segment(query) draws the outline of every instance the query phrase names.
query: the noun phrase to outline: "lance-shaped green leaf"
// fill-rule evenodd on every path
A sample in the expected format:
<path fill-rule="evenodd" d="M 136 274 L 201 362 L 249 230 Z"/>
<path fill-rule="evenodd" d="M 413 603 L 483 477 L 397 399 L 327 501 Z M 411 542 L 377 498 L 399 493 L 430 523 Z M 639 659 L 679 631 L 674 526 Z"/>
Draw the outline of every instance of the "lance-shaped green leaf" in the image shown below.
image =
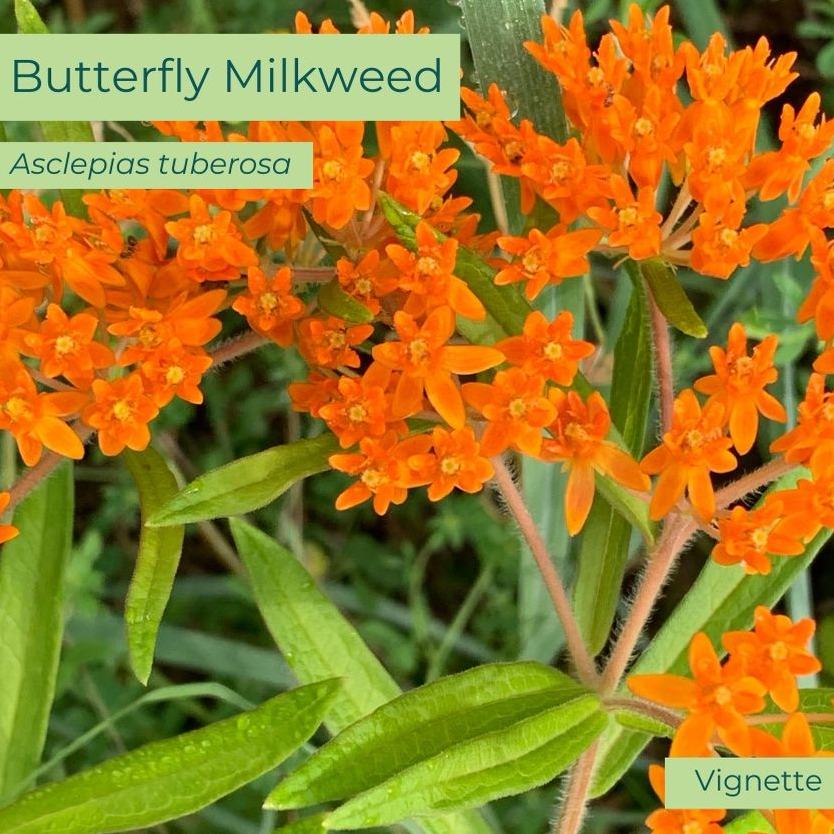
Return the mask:
<path fill-rule="evenodd" d="M 53 142 L 94 142 L 94 136 L 89 122 L 59 122 L 45 121 L 40 123 L 40 127 L 45 140 Z M 15 12 L 18 28 L 21 34 L 48 34 L 49 31 L 33 4 L 28 0 L 15 0 Z M 62 199 L 68 212 L 76 216 L 84 216 L 86 210 L 81 198 L 83 191 L 75 190 L 62 190 Z"/>
<path fill-rule="evenodd" d="M 122 453 L 122 459 L 133 477 L 139 496 L 142 520 L 138 553 L 125 604 L 125 618 L 131 666 L 136 677 L 146 685 L 152 669 L 157 632 L 170 596 L 181 555 L 184 536 L 184 525 L 159 528 L 146 527 L 143 522 L 178 492 L 178 486 L 175 477 L 160 454 L 151 447 L 142 452 L 126 450 Z"/>
<path fill-rule="evenodd" d="M 367 307 L 349 295 L 341 288 L 338 279 L 334 278 L 323 286 L 319 291 L 316 297 L 318 305 L 322 311 L 352 323 L 357 323 L 361 324 L 373 321 L 375 315 Z"/>
<path fill-rule="evenodd" d="M 14 521 L 20 530 L 19 536 L 3 546 L 0 556 L 0 800 L 9 799 L 18 785 L 39 763 L 43 749 L 54 692 L 64 625 L 63 610 L 66 567 L 72 540 L 73 518 L 73 488 L 72 465 L 65 464 L 21 503 L 15 512 Z"/>
<path fill-rule="evenodd" d="M 641 262 L 640 269 L 648 284 L 654 299 L 658 307 L 670 324 L 685 334 L 698 338 L 705 338 L 708 333 L 707 327 L 698 315 L 671 267 L 658 258 Z"/>
<path fill-rule="evenodd" d="M 437 681 L 405 693 L 344 730 L 280 784 L 267 800 L 267 807 L 286 809 L 302 807 L 353 796 L 377 785 L 407 768 L 442 752 L 451 746 L 507 727 L 547 710 L 585 696 L 589 693 L 571 678 L 546 666 L 529 662 L 484 665 Z"/>
<path fill-rule="evenodd" d="M 747 629 L 753 624 L 755 608 L 761 604 L 771 609 L 782 597 L 798 575 L 807 569 L 832 533 L 825 529 L 809 542 L 803 555 L 789 558 L 774 557 L 771 573 L 766 576 L 746 574 L 741 565 L 723 566 L 709 560 L 687 594 L 664 624 L 631 670 L 629 674 L 686 673 L 688 647 L 693 635 L 703 630 L 720 652 L 720 637 L 726 631 Z M 621 728 L 612 728 L 601 741 L 599 762 L 591 794 L 598 797 L 610 789 L 628 768 L 649 740 L 649 735 L 630 732 Z M 769 491 L 792 488 L 803 474 L 801 469 L 782 477 Z"/>
<path fill-rule="evenodd" d="M 672 738 L 676 728 L 669 724 L 624 706 L 611 711 L 616 723 L 627 729 L 649 734 L 656 737 Z"/>
<path fill-rule="evenodd" d="M 725 834 L 773 834 L 774 830 L 772 826 L 760 812 L 755 811 L 741 815 L 729 823 L 722 824 L 722 828 Z"/>
<path fill-rule="evenodd" d="M 593 742 L 608 723 L 596 696 L 585 695 L 566 704 L 551 708 L 501 729 L 455 745 L 441 753 L 411 767 L 342 805 L 326 819 L 328 829 L 345 830 L 392 824 L 409 817 L 473 807 L 498 798 L 521 793 L 548 782 L 574 762 Z"/>
<path fill-rule="evenodd" d="M 291 823 L 276 830 L 273 834 L 326 834 L 326 830 L 324 826 L 324 821 L 327 815 L 326 813 L 321 813 L 312 816 L 306 817 Z"/>
<path fill-rule="evenodd" d="M 321 722 L 340 684 L 332 678 L 277 696 L 253 710 L 176 737 L 152 743 L 59 782 L 34 790 L 0 812 L 0 830 L 7 834 L 43 834 L 46 830 L 67 834 L 106 834 L 148 827 L 195 812 L 273 769 L 310 738 Z"/>
<path fill-rule="evenodd" d="M 578 559 L 579 567 L 574 593 L 574 601 L 578 622 L 591 651 L 595 654 L 602 650 L 609 635 L 621 594 L 621 588 L 631 541 L 631 525 L 623 514 L 617 510 L 600 494 L 595 500 L 584 530 Z M 623 328 L 615 348 L 609 409 L 613 423 L 620 431 L 624 442 L 632 454 L 639 458 L 643 449 L 653 384 L 652 349 L 648 305 L 644 284 L 637 270 L 632 269 L 633 289 Z M 644 503 L 640 511 L 647 512 Z"/>
<path fill-rule="evenodd" d="M 454 273 L 465 282 L 480 300 L 487 311 L 507 335 L 515 335 L 521 332 L 524 322 L 533 308 L 513 286 L 496 286 L 493 279 L 497 271 L 488 265 L 479 255 L 459 245 Z M 400 241 L 409 248 L 416 249 L 415 229 L 422 218 L 406 208 L 385 193 L 380 193 L 378 199 L 386 218 L 393 227 Z M 434 234 L 440 242 L 447 238 L 435 229 Z"/>
<path fill-rule="evenodd" d="M 324 724 L 335 735 L 401 694 L 401 690 L 357 632 L 318 587 L 311 576 L 290 552 L 268 536 L 240 519 L 231 519 L 231 529 L 239 553 L 249 574 L 258 607 L 270 633 L 298 679 L 305 682 L 338 675 L 344 681 Z M 471 812 L 422 820 L 420 826 L 426 834 L 490 834 L 491 830 L 479 813 Z"/>
<path fill-rule="evenodd" d="M 247 513 L 269 504 L 298 481 L 328 469 L 328 457 L 338 450 L 338 442 L 333 435 L 327 434 L 311 440 L 302 440 L 269 449 L 234 461 L 211 471 L 195 479 L 153 513 L 146 523 L 152 527 L 164 527 Z"/>

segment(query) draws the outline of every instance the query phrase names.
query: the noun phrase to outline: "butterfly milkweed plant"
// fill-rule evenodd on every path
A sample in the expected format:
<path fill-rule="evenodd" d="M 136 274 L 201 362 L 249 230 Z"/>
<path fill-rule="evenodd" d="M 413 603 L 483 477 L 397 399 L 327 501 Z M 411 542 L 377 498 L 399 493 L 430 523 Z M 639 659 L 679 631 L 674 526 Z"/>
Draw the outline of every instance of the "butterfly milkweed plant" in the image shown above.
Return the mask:
<path fill-rule="evenodd" d="M 458 122 L 157 122 L 139 127 L 166 141 L 307 141 L 315 148 L 313 186 L 304 190 L 107 190 L 100 192 L 4 192 L 0 200 L 0 428 L 4 437 L 0 580 L 0 833 L 103 834 L 107 832 L 410 831 L 425 834 L 514 834 L 649 831 L 659 834 L 830 834 L 834 810 L 665 810 L 663 759 L 670 757 L 834 756 L 834 690 L 820 689 L 809 567 L 834 530 L 834 132 L 814 89 L 795 94 L 796 54 L 775 54 L 764 37 L 739 49 L 720 31 L 673 31 L 670 8 L 632 6 L 605 26 L 535 0 L 463 0 L 444 12 L 462 21 L 469 50 Z M 344 12 L 361 34 L 426 33 L 419 8 L 390 20 L 354 1 Z M 233 607 L 261 642 L 244 645 L 230 626 L 207 643 L 203 625 Z M 91 139 L 121 125 L 43 123 L 45 139 Z M 297 12 L 297 36 L 336 37 L 346 26 Z M 74 466 L 80 520 L 109 512 L 114 541 L 73 524 Z M 181 610 L 180 582 L 201 600 L 184 625 L 162 624 L 164 609 Z M 28 0 L 17 0 L 17 22 L 24 35 L 47 29 Z M 452 573 L 439 562 L 481 556 L 481 573 Z M 93 594 L 91 548 L 112 567 Z M 356 581 L 316 583 L 349 561 Z M 89 657 L 105 658 L 110 684 L 90 671 Z M 453 588 L 430 582 L 433 570 L 458 578 Z M 245 692 L 226 684 L 248 675 L 260 683 Z M 249 427 L 243 443 L 223 412 Z"/>

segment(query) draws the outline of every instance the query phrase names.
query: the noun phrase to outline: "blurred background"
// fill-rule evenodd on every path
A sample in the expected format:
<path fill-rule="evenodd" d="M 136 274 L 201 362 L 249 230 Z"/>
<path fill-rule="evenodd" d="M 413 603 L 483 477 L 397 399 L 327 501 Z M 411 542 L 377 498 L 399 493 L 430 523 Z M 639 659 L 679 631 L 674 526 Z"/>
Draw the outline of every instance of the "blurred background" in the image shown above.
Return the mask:
<path fill-rule="evenodd" d="M 525 657 L 550 662 L 558 658 L 562 638 L 512 529 L 505 524 L 490 496 L 454 496 L 436 506 L 417 493 L 381 520 L 367 506 L 339 515 L 332 504 L 346 480 L 335 472 L 314 478 L 257 514 L 255 522 L 294 550 L 405 689 L 476 663 Z M 90 454 L 76 470 L 79 484 L 76 545 L 72 560 L 67 636 L 45 760 L 61 753 L 63 760 L 49 771 L 50 779 L 77 771 L 127 749 L 227 715 L 235 707 L 207 696 L 153 704 L 136 703 L 144 691 L 128 671 L 121 615 L 138 535 L 138 500 L 125 469 Z M 174 683 L 215 681 L 256 702 L 291 684 L 290 674 L 263 627 L 224 525 L 190 526 L 182 564 L 160 637 L 151 687 Z M 205 378 L 206 406 L 198 409 L 178 401 L 156 423 L 156 443 L 176 465 L 183 482 L 224 462 L 321 430 L 288 410 L 287 383 L 304 377 L 305 367 L 295 352 L 269 347 Z M 289 30 L 299 7 L 316 23 L 330 16 L 342 30 L 350 31 L 350 4 L 341 0 L 126 0 L 68 0 L 36 4 L 52 32 L 253 32 Z M 800 104 L 811 90 L 820 91 L 827 112 L 834 112 L 834 0 L 687 0 L 671 4 L 677 29 L 702 47 L 712 31 L 720 30 L 737 45 L 751 44 L 764 34 L 775 51 L 797 50 L 800 78 L 789 90 L 786 100 Z M 730 323 L 740 318 L 754 339 L 772 331 L 780 334 L 781 393 L 790 410 L 805 389 L 814 343 L 812 329 L 797 325 L 793 316 L 812 279 L 807 264 L 788 263 L 740 271 L 728 282 L 682 276 L 715 341 L 724 343 Z M 287 819 L 259 809 L 270 779 L 249 787 L 193 817 L 153 829 L 170 834 L 267 834 Z M 601 261 L 588 285 L 588 338 L 603 344 L 590 373 L 603 390 L 610 380 L 610 354 L 626 305 L 630 284 Z M 647 764 L 665 754 L 662 745 L 646 751 L 615 791 L 594 807 L 589 832 L 634 832 L 657 803 L 646 780 Z M 818 650 L 825 666 L 822 684 L 834 685 L 834 578 L 829 547 L 816 561 L 812 581 L 797 589 L 787 604 L 795 617 L 813 613 L 820 621 Z M 544 833 L 555 790 L 550 786 L 531 794 L 494 803 L 496 827 L 508 834 Z M 493 226 L 483 165 L 464 149 L 456 192 L 474 197 L 485 231 Z M 705 541 L 688 553 L 654 619 L 658 624 L 691 585 L 710 549 Z M 416 5 L 417 22 L 439 32 L 460 32 L 460 9 L 446 0 L 422 0 Z M 690 340 L 676 352 L 679 385 L 687 384 L 709 368 L 705 347 Z M 599 34 L 610 16 L 623 16 L 627 4 L 608 0 L 581 3 L 589 28 Z M 103 124 L 96 128 L 108 140 L 153 138 L 154 130 L 141 124 Z M 394 19 L 410 6 L 399 0 L 369 0 L 368 8 Z M 14 32 L 12 0 L 0 0 L 1 31 Z M 569 576 L 575 554 L 563 535 L 556 554 Z M 106 730 L 66 755 L 67 746 L 98 725 Z M 35 127 L 13 124 L 9 138 L 28 138 Z M 770 107 L 768 132 L 773 135 L 781 102 Z M 241 327 L 236 316 L 227 326 L 228 336 Z M 567 17 L 577 5 L 567 2 L 561 12 Z M 762 453 L 774 435 L 762 434 Z M 660 4 L 643 2 L 649 13 Z M 635 546 L 632 568 L 640 565 Z"/>

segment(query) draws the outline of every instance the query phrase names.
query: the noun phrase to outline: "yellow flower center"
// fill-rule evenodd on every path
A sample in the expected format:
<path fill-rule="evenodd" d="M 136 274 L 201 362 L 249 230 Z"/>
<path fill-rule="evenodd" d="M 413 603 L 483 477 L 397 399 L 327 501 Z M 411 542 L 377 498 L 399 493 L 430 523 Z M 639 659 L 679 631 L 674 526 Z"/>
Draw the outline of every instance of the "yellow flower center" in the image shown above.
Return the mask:
<path fill-rule="evenodd" d="M 440 469 L 443 475 L 450 476 L 456 475 L 460 470 L 462 465 L 458 457 L 452 456 L 444 456 L 440 462 Z"/>
<path fill-rule="evenodd" d="M 681 830 L 683 834 L 703 834 L 703 827 L 700 822 L 696 821 L 689 821 L 683 825 Z"/>
<path fill-rule="evenodd" d="M 357 403 L 351 406 L 348 410 L 348 416 L 350 420 L 355 423 L 360 423 L 365 421 L 367 417 L 367 412 L 365 408 L 362 404 Z"/>
<path fill-rule="evenodd" d="M 563 352 L 562 346 L 559 342 L 551 341 L 546 344 L 543 350 L 544 357 L 549 360 L 554 361 L 562 358 Z"/>
<path fill-rule="evenodd" d="M 620 225 L 626 227 L 630 227 L 636 224 L 639 218 L 639 214 L 638 209 L 632 206 L 620 210 L 618 214 Z"/>
<path fill-rule="evenodd" d="M 778 641 L 771 646 L 769 650 L 769 655 L 772 660 L 777 661 L 783 661 L 787 659 L 789 655 L 789 650 L 787 645 L 782 641 Z"/>
<path fill-rule="evenodd" d="M 439 274 L 441 270 L 438 260 L 432 256 L 423 256 L 416 262 L 416 271 L 423 276 L 435 276 Z"/>
<path fill-rule="evenodd" d="M 703 70 L 709 78 L 713 79 L 722 74 L 723 70 L 723 67 L 717 64 L 713 63 L 709 63 L 704 66 Z"/>
<path fill-rule="evenodd" d="M 362 295 L 369 295 L 373 289 L 373 285 L 370 279 L 366 277 L 361 277 L 355 283 L 355 287 L 357 292 Z"/>
<path fill-rule="evenodd" d="M 184 370 L 179 366 L 172 366 L 167 369 L 165 377 L 167 383 L 171 385 L 176 385 L 182 382 L 186 375 Z"/>
<path fill-rule="evenodd" d="M 345 347 L 347 342 L 345 334 L 339 331 L 329 331 L 326 336 L 326 341 L 330 349 L 335 350 L 339 350 Z"/>
<path fill-rule="evenodd" d="M 697 429 L 691 429 L 684 434 L 683 443 L 684 448 L 691 450 L 700 448 L 706 439 L 703 433 Z"/>
<path fill-rule="evenodd" d="M 133 410 L 130 404 L 124 400 L 119 400 L 113 405 L 112 412 L 113 416 L 120 422 L 125 422 L 131 418 Z"/>
<path fill-rule="evenodd" d="M 377 469 L 370 468 L 367 469 L 361 474 L 360 479 L 367 488 L 372 491 L 376 491 L 389 480 L 387 474 Z"/>
<path fill-rule="evenodd" d="M 41 224 L 35 228 L 34 237 L 38 244 L 43 245 L 53 242 L 56 236 L 53 227 L 47 224 Z"/>
<path fill-rule="evenodd" d="M 735 359 L 732 366 L 733 371 L 733 375 L 744 380 L 748 379 L 753 374 L 754 368 L 753 358 L 748 356 L 742 356 Z"/>
<path fill-rule="evenodd" d="M 524 153 L 523 144 L 517 140 L 513 140 L 504 145 L 504 152 L 508 160 L 513 164 L 518 164 L 523 159 Z"/>
<path fill-rule="evenodd" d="M 559 183 L 562 183 L 569 178 L 573 171 L 573 164 L 565 160 L 560 160 L 553 163 L 550 170 L 550 175 L 552 180 Z"/>
<path fill-rule="evenodd" d="M 417 338 L 410 341 L 406 348 L 410 360 L 415 364 L 419 364 L 425 361 L 429 354 L 429 347 L 425 340 L 420 338 Z"/>
<path fill-rule="evenodd" d="M 526 274 L 531 276 L 536 274 L 542 267 L 542 261 L 540 255 L 537 251 L 534 250 L 527 253 L 522 260 L 522 266 Z"/>
<path fill-rule="evenodd" d="M 344 166 L 337 160 L 329 160 L 322 165 L 322 172 L 325 178 L 331 181 L 339 180 L 344 175 Z"/>
<path fill-rule="evenodd" d="M 439 211 L 443 204 L 443 199 L 440 195 L 435 195 L 432 199 L 429 205 L 431 211 L 435 212 Z"/>
<path fill-rule="evenodd" d="M 799 138 L 805 141 L 811 141 L 816 135 L 816 129 L 811 123 L 804 123 L 796 127 L 796 133 Z"/>
<path fill-rule="evenodd" d="M 824 208 L 829 211 L 834 210 L 834 190 L 827 190 L 824 195 L 822 200 Z"/>
<path fill-rule="evenodd" d="M 409 164 L 412 169 L 420 172 L 424 171 L 429 167 L 431 160 L 428 154 L 422 151 L 415 151 L 411 156 L 409 160 Z"/>
<path fill-rule="evenodd" d="M 485 111 L 479 111 L 476 116 L 476 122 L 479 127 L 484 128 L 490 127 L 492 122 L 492 116 L 489 112 Z"/>
<path fill-rule="evenodd" d="M 728 228 L 723 228 L 719 235 L 719 240 L 724 247 L 731 248 L 736 245 L 739 235 L 738 231 Z"/>
<path fill-rule="evenodd" d="M 760 552 L 764 551 L 768 543 L 769 537 L 769 531 L 765 528 L 756 528 L 750 535 L 750 541 L 755 549 Z"/>
<path fill-rule="evenodd" d="M 141 329 L 138 335 L 139 342 L 146 348 L 151 348 L 156 346 L 161 342 L 154 328 L 147 326 Z"/>
<path fill-rule="evenodd" d="M 715 690 L 714 697 L 715 702 L 720 706 L 725 706 L 731 703 L 733 698 L 731 690 L 726 686 L 720 686 Z"/>
<path fill-rule="evenodd" d="M 55 352 L 62 356 L 73 352 L 77 349 L 77 344 L 73 337 L 66 335 L 58 337 L 55 341 Z"/>
<path fill-rule="evenodd" d="M 602 69 L 598 67 L 593 67 L 588 72 L 586 77 L 590 86 L 594 87 L 599 86 L 605 82 L 605 75 Z"/>
<path fill-rule="evenodd" d="M 193 234 L 193 238 L 196 243 L 200 245 L 206 245 L 216 240 L 217 234 L 213 224 L 210 223 L 201 225 L 195 228 Z"/>
<path fill-rule="evenodd" d="M 571 422 L 566 427 L 564 431 L 566 437 L 578 444 L 588 441 L 590 438 L 589 434 L 583 426 L 575 422 Z"/>
<path fill-rule="evenodd" d="M 517 419 L 521 418 L 526 412 L 527 406 L 523 398 L 515 398 L 509 403 L 508 410 L 509 413 L 512 418 Z"/>
<path fill-rule="evenodd" d="M 25 399 L 18 397 L 11 397 L 5 405 L 4 409 L 14 420 L 19 421 L 30 418 L 32 414 L 29 404 Z"/>
<path fill-rule="evenodd" d="M 644 137 L 653 133 L 654 126 L 649 118 L 642 117 L 637 119 L 634 125 L 634 129 L 638 136 Z"/>
<path fill-rule="evenodd" d="M 724 148 L 711 148 L 707 155 L 708 165 L 711 171 L 714 171 L 721 168 L 726 163 L 726 152 Z"/>
<path fill-rule="evenodd" d="M 279 305 L 279 300 L 276 294 L 272 292 L 265 292 L 260 295 L 258 299 L 258 307 L 261 312 L 266 313 L 272 313 Z"/>

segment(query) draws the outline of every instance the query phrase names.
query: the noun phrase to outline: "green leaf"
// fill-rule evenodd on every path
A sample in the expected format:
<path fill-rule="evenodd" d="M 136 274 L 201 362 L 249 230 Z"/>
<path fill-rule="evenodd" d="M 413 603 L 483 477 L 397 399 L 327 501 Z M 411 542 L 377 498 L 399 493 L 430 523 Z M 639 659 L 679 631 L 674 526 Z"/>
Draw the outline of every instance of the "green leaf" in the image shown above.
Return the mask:
<path fill-rule="evenodd" d="M 738 817 L 731 822 L 721 825 L 725 834 L 774 834 L 774 829 L 762 814 L 757 811 L 750 812 Z"/>
<path fill-rule="evenodd" d="M 39 788 L 0 812 L 0 829 L 6 834 L 39 834 L 50 830 L 63 834 L 104 834 L 148 827 L 193 813 L 273 769 L 312 736 L 321 722 L 340 684 L 332 678 L 277 696 L 253 710 L 173 738 L 149 744 L 62 781 Z"/>
<path fill-rule="evenodd" d="M 607 641 L 621 596 L 621 589 L 631 541 L 631 526 L 626 517 L 617 510 L 600 494 L 595 500 L 584 529 L 578 559 L 579 567 L 574 593 L 574 602 L 578 623 L 591 652 L 598 655 Z M 615 348 L 609 408 L 614 425 L 620 430 L 624 442 L 633 455 L 639 458 L 643 448 L 653 385 L 652 350 L 648 303 L 642 279 L 635 268 L 632 275 L 633 289 L 623 328 Z"/>
<path fill-rule="evenodd" d="M 616 723 L 627 729 L 649 734 L 656 737 L 672 738 L 676 729 L 670 725 L 639 712 L 632 711 L 624 707 L 611 711 Z"/>
<path fill-rule="evenodd" d="M 374 320 L 374 314 L 364 305 L 346 293 L 341 287 L 336 277 L 323 286 L 318 293 L 316 299 L 319 307 L 324 312 L 352 323 L 368 323 Z"/>
<path fill-rule="evenodd" d="M 568 676 L 540 664 L 521 662 L 483 665 L 423 686 L 401 695 L 344 730 L 280 784 L 267 800 L 266 807 L 282 809 L 299 808 L 353 796 L 371 788 L 402 771 L 455 745 L 505 728 L 545 711 L 585 696 L 589 693 Z"/>
<path fill-rule="evenodd" d="M 138 680 L 146 685 L 152 669 L 157 633 L 170 596 L 181 555 L 185 528 L 181 525 L 162 528 L 145 527 L 143 522 L 178 492 L 178 487 L 175 477 L 160 454 L 151 447 L 142 452 L 124 451 L 121 457 L 134 479 L 139 495 L 143 525 L 141 529 L 138 554 L 125 605 L 125 618 L 131 666 Z"/>
<path fill-rule="evenodd" d="M 650 546 L 654 543 L 656 526 L 649 516 L 649 502 L 640 498 L 628 491 L 612 480 L 596 472 L 596 486 L 598 491 L 613 508 L 633 525 L 641 534 L 646 542 Z M 613 436 L 609 436 L 609 440 L 617 442 Z M 616 444 L 622 448 L 622 442 Z"/>
<path fill-rule="evenodd" d="M 0 714 L 0 800 L 11 799 L 17 786 L 40 763 L 53 699 L 64 626 L 63 608 L 66 567 L 72 540 L 73 518 L 73 485 L 72 466 L 66 463 L 22 502 L 15 512 L 14 521 L 20 531 L 19 536 L 3 546 L 0 552 Z"/>
<path fill-rule="evenodd" d="M 677 278 L 672 267 L 659 259 L 653 259 L 640 262 L 640 269 L 648 284 L 657 305 L 670 324 L 685 334 L 699 338 L 705 338 L 708 334 L 707 327 L 698 315 Z"/>
<path fill-rule="evenodd" d="M 482 303 L 488 312 L 503 330 L 506 335 L 516 335 L 521 333 L 524 323 L 532 308 L 523 296 L 512 286 L 498 286 L 493 282 L 497 271 L 488 265 L 480 256 L 464 247 L 458 246 L 455 275 L 463 280 Z M 400 241 L 409 248 L 416 249 L 416 239 L 414 230 L 422 218 L 407 209 L 382 191 L 378 199 L 386 218 L 393 227 Z M 434 234 L 440 242 L 447 238 L 435 229 Z"/>
<path fill-rule="evenodd" d="M 326 828 L 351 830 L 398 822 L 409 817 L 477 806 L 501 797 L 519 794 L 548 782 L 574 762 L 593 742 L 607 724 L 607 717 L 600 709 L 599 699 L 592 695 L 585 695 L 566 704 L 551 708 L 503 728 L 455 745 L 440 753 L 411 767 L 342 805 L 326 819 Z"/>
<path fill-rule="evenodd" d="M 834 751 L 834 688 L 801 688 L 799 692 L 799 706 L 797 711 L 808 716 L 821 715 L 830 720 L 820 721 L 814 721 L 809 718 L 812 733 L 817 749 L 823 751 Z M 784 720 L 776 723 L 759 725 L 759 728 L 780 738 L 784 728 Z M 783 715 L 775 705 L 771 704 L 771 710 Z"/>
<path fill-rule="evenodd" d="M 52 142 L 91 142 L 95 139 L 89 122 L 60 122 L 44 121 L 39 124 L 45 140 Z M 48 34 L 49 31 L 33 4 L 28 0 L 15 0 L 14 6 L 18 29 L 21 34 Z M 86 213 L 86 209 L 81 198 L 84 192 L 80 190 L 62 190 L 62 198 L 67 212 L 75 216 L 83 217 Z"/>
<path fill-rule="evenodd" d="M 341 257 L 348 257 L 346 251 L 342 245 L 332 237 L 326 229 L 316 222 L 312 215 L 313 214 L 304 208 L 303 212 L 308 225 L 316 238 L 333 261 L 334 265 Z"/>
<path fill-rule="evenodd" d="M 354 628 L 327 598 L 292 553 L 265 534 L 240 519 L 232 519 L 230 523 L 236 546 L 249 574 L 257 604 L 270 633 L 299 680 L 305 682 L 338 675 L 344 681 L 325 723 L 331 733 L 335 734 L 402 694 L 400 689 Z M 479 815 L 472 813 L 421 821 L 421 827 L 428 834 L 490 834 L 491 830 Z"/>
<path fill-rule="evenodd" d="M 200 476 L 163 504 L 147 521 L 149 527 L 164 527 L 247 513 L 269 504 L 297 482 L 308 476 L 327 470 L 329 456 L 339 450 L 336 437 L 328 433 L 317 438 L 278 446 L 234 461 Z"/>
<path fill-rule="evenodd" d="M 324 826 L 324 821 L 327 817 L 327 813 L 320 813 L 312 816 L 306 817 L 291 823 L 276 830 L 273 834 L 326 834 L 326 830 Z"/>
<path fill-rule="evenodd" d="M 710 559 L 689 591 L 630 670 L 629 674 L 685 673 L 687 669 L 687 650 L 692 637 L 703 630 L 720 652 L 720 637 L 726 631 L 747 629 L 753 624 L 755 608 L 761 604 L 771 609 L 782 597 L 797 577 L 807 569 L 832 532 L 825 529 L 809 543 L 803 555 L 794 557 L 775 557 L 770 575 L 748 575 L 740 565 L 722 567 Z M 620 728 L 613 728 L 603 739 L 592 794 L 598 796 L 608 791 L 627 769 L 650 738 L 643 734 L 633 734 Z M 803 474 L 801 469 L 779 479 L 768 491 L 792 488 Z"/>
<path fill-rule="evenodd" d="M 479 86 L 485 96 L 491 83 L 497 83 L 506 94 L 511 107 L 516 110 L 516 118 L 532 120 L 537 130 L 563 143 L 567 137 L 567 126 L 561 100 L 561 90 L 553 74 L 546 72 L 524 47 L 524 42 L 530 40 L 539 42 L 543 40 L 541 18 L 546 12 L 543 0 L 461 0 L 460 4 L 465 28 L 472 53 Z"/>

